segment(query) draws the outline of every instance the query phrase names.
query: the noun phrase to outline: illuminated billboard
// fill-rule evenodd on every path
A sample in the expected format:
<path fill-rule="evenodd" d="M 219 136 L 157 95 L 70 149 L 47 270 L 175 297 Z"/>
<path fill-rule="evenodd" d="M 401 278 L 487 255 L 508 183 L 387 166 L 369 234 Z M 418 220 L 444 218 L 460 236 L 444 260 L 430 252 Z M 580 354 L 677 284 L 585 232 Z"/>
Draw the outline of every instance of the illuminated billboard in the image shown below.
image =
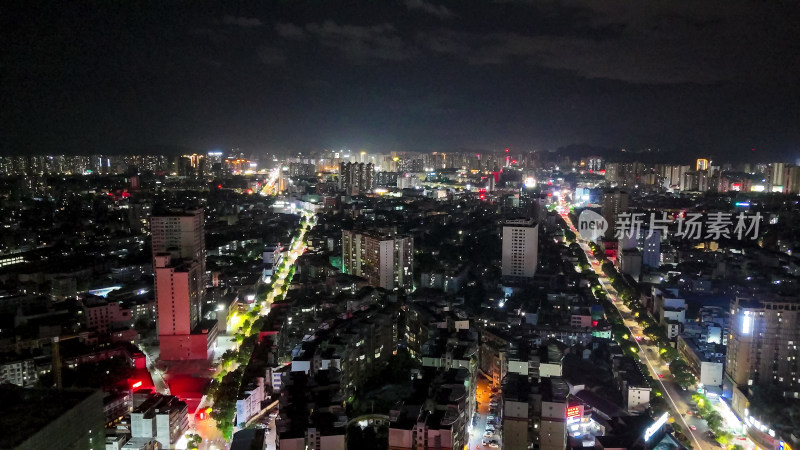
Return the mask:
<path fill-rule="evenodd" d="M 751 334 L 753 327 L 754 317 L 747 310 L 742 318 L 741 331 L 742 335 L 747 335 Z"/>
<path fill-rule="evenodd" d="M 648 441 L 655 433 L 659 431 L 664 424 L 665 424 L 669 417 L 669 413 L 665 412 L 656 422 L 645 430 L 644 441 Z"/>
<path fill-rule="evenodd" d="M 578 405 L 576 406 L 568 406 L 566 409 L 566 423 L 573 423 L 580 422 L 583 416 L 583 405 Z"/>

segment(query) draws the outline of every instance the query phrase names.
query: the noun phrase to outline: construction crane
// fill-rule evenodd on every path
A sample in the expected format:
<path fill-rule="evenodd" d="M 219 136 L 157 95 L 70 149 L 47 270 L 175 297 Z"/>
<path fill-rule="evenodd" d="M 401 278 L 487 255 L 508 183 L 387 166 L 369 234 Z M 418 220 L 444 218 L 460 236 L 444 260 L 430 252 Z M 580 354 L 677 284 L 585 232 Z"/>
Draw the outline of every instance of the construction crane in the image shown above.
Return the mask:
<path fill-rule="evenodd" d="M 57 336 L 52 338 L 52 367 L 55 383 L 55 387 L 58 389 L 62 389 L 62 359 L 60 355 L 60 341 L 81 337 L 77 335 L 73 335 L 71 336 Z"/>

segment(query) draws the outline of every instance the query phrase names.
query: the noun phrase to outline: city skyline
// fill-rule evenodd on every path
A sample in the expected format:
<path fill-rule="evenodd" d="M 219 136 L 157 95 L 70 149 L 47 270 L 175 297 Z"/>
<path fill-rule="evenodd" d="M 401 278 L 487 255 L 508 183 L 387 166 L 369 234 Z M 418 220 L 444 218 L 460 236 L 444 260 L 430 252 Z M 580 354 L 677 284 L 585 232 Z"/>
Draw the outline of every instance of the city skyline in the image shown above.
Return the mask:
<path fill-rule="evenodd" d="M 7 79 L 0 91 L 9 102 L 1 118 L 7 129 L 0 144 L 0 153 L 98 153 L 135 152 L 145 148 L 187 148 L 199 151 L 240 147 L 248 151 L 281 153 L 347 147 L 372 151 L 491 151 L 502 148 L 549 151 L 576 144 L 615 149 L 660 149 L 663 153 L 742 160 L 756 154 L 765 159 L 797 159 L 799 138 L 794 111 L 800 92 L 792 79 L 798 63 L 796 24 L 800 8 L 793 4 L 735 2 L 722 7 L 688 2 L 653 5 L 599 4 L 595 2 L 540 3 L 512 2 L 489 4 L 410 0 L 389 4 L 368 3 L 311 5 L 275 1 L 254 8 L 118 5 L 58 5 L 42 11 L 31 5 L 13 5 L 7 12 Z"/>
<path fill-rule="evenodd" d="M 697 1 L 639 2 L 576 0 L 391 0 L 264 0 L 246 5 L 227 2 L 26 2 L 3 4 L 0 44 L 0 383 L 0 449 L 514 450 L 800 450 L 800 294 L 800 82 L 800 2 L 733 0 L 721 5 Z"/>

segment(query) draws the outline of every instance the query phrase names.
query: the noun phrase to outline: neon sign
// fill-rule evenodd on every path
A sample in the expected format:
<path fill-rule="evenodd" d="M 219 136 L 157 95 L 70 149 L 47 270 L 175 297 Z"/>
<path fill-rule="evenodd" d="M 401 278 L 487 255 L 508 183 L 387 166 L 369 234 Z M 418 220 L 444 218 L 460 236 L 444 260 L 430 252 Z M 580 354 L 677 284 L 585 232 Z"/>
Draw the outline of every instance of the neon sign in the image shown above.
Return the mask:
<path fill-rule="evenodd" d="M 581 415 L 580 406 L 571 406 L 573 407 L 568 407 L 566 411 L 566 417 L 569 418 L 573 418 L 578 417 Z"/>
<path fill-rule="evenodd" d="M 665 412 L 656 422 L 645 430 L 644 439 L 646 441 L 648 441 L 650 437 L 654 434 L 661 429 L 661 428 L 666 422 L 670 414 Z"/>

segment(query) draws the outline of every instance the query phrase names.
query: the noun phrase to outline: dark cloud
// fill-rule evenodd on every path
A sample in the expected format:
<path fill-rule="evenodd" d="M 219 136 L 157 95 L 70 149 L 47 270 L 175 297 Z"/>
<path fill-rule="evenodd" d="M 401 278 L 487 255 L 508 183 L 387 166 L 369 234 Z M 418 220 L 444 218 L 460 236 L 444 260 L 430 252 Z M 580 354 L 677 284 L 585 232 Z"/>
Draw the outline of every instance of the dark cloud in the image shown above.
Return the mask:
<path fill-rule="evenodd" d="M 506 23 L 498 22 L 491 14 L 484 16 L 481 8 L 465 7 L 464 14 L 444 28 L 433 28 L 405 23 L 395 25 L 386 22 L 370 25 L 341 24 L 331 20 L 300 26 L 290 23 L 279 23 L 275 29 L 281 38 L 300 41 L 314 35 L 322 44 L 339 50 L 353 60 L 377 59 L 402 61 L 421 55 L 423 50 L 455 57 L 471 65 L 517 65 L 567 71 L 589 79 L 607 79 L 642 84 L 659 84 L 770 81 L 791 82 L 800 61 L 800 53 L 794 43 L 799 35 L 795 24 L 800 22 L 797 8 L 787 9 L 771 4 L 759 9 L 760 17 L 754 18 L 752 2 L 733 1 L 723 9 L 702 3 L 680 1 L 663 4 L 570 0 L 509 4 Z M 423 11 L 441 18 L 455 18 L 456 14 L 444 6 L 418 0 L 405 0 L 404 5 L 411 10 Z M 491 11 L 492 6 L 484 6 L 485 11 Z M 480 27 L 472 24 L 480 20 Z"/>
<path fill-rule="evenodd" d="M 276 31 L 279 36 L 286 39 L 295 40 L 304 40 L 308 38 L 308 34 L 306 33 L 304 29 L 294 24 L 288 23 L 278 23 L 276 26 Z"/>
<path fill-rule="evenodd" d="M 395 27 L 387 23 L 368 26 L 344 25 L 339 25 L 329 20 L 320 24 L 312 23 L 305 26 L 306 32 L 315 37 L 323 45 L 337 49 L 350 59 L 361 62 L 371 59 L 398 61 L 407 60 L 415 53 L 413 49 L 407 46 L 403 39 L 398 35 Z"/>
<path fill-rule="evenodd" d="M 422 31 L 417 36 L 417 43 L 434 52 L 457 56 L 472 65 L 503 65 L 520 63 L 543 68 L 569 71 L 587 78 L 601 78 L 636 83 L 709 83 L 725 81 L 746 82 L 768 79 L 788 83 L 795 77 L 796 70 L 787 70 L 787 64 L 797 70 L 800 57 L 799 47 L 789 44 L 799 36 L 795 25 L 800 19 L 796 9 L 789 11 L 768 5 L 756 21 L 748 10 L 752 5 L 737 1 L 723 9 L 696 3 L 672 2 L 655 8 L 653 4 L 581 1 L 571 1 L 564 4 L 546 4 L 542 13 L 557 17 L 570 12 L 583 28 L 575 29 L 566 24 L 561 33 L 550 31 L 541 32 L 534 26 L 527 32 L 475 32 L 446 29 Z"/>
<path fill-rule="evenodd" d="M 259 60 L 263 63 L 269 65 L 283 65 L 286 61 L 286 57 L 283 51 L 279 48 L 271 46 L 266 46 L 259 49 L 258 54 Z"/>
<path fill-rule="evenodd" d="M 405 0 L 404 3 L 409 10 L 419 10 L 423 12 L 442 19 L 451 19 L 455 17 L 455 14 L 448 8 L 442 5 L 435 5 L 431 3 L 428 3 L 422 0 Z"/>
<path fill-rule="evenodd" d="M 222 18 L 222 23 L 226 25 L 232 25 L 245 28 L 250 28 L 261 27 L 263 24 L 260 19 L 253 17 L 237 17 L 228 15 Z"/>
<path fill-rule="evenodd" d="M 580 142 L 602 146 L 670 148 L 676 155 L 706 152 L 732 156 L 740 149 L 762 148 L 776 155 L 800 149 L 800 128 L 796 127 L 800 88 L 795 79 L 800 71 L 800 2 L 731 0 L 724 3 L 689 0 L 646 2 L 579 0 L 494 1 L 404 0 L 395 2 L 356 1 L 340 2 L 269 1 L 254 9 L 225 3 L 207 4 L 62 2 L 43 10 L 33 2 L 13 2 L 4 6 L 0 36 L 3 66 L 0 152 L 57 151 L 110 151 L 152 142 L 199 147 L 305 148 L 370 145 L 370 150 L 487 149 L 498 147 L 551 148 Z"/>

